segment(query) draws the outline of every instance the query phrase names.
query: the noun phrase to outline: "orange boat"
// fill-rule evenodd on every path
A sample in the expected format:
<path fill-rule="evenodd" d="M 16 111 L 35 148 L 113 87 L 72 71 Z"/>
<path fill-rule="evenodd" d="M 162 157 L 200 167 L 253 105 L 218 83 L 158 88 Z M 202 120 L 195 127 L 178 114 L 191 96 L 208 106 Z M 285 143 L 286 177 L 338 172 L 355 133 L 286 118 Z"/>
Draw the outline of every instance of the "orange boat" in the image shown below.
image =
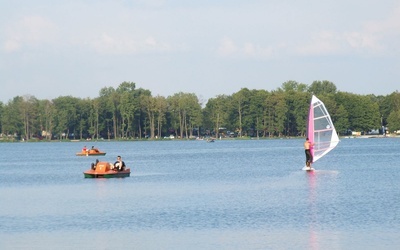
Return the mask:
<path fill-rule="evenodd" d="M 117 170 L 113 170 L 112 168 L 112 164 L 107 162 L 97 162 L 96 165 L 92 163 L 92 167 L 91 169 L 84 172 L 84 177 L 87 178 L 116 178 L 129 177 L 130 175 L 130 168 L 123 168 L 125 169 L 119 171 Z"/>
<path fill-rule="evenodd" d="M 88 150 L 83 150 L 80 152 L 76 153 L 77 156 L 103 156 L 107 154 L 104 152 L 99 151 L 97 148 L 93 148 Z"/>

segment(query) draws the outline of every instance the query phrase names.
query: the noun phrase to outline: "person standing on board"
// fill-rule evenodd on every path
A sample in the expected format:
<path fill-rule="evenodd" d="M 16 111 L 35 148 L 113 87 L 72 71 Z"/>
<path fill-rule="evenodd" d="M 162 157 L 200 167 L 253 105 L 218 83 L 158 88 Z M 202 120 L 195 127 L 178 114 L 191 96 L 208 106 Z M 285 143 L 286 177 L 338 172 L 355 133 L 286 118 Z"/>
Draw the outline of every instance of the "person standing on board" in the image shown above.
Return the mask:
<path fill-rule="evenodd" d="M 306 138 L 306 140 L 304 144 L 306 159 L 306 165 L 307 167 L 311 167 L 311 163 L 313 162 L 313 158 L 311 153 L 310 150 L 311 148 L 314 144 L 309 141 L 309 138 Z"/>

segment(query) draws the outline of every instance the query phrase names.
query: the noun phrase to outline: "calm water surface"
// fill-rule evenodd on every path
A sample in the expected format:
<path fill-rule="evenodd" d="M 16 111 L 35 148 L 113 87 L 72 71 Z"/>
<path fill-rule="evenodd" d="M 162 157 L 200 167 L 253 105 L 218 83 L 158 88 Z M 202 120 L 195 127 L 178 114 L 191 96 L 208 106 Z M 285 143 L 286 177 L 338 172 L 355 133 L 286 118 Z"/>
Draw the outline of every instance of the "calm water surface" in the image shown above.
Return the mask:
<path fill-rule="evenodd" d="M 318 170 L 310 174 L 300 169 L 304 166 L 303 139 L 280 140 L 218 141 L 209 144 L 204 141 L 123 142 L 91 142 L 88 147 L 95 145 L 108 154 L 97 159 L 114 162 L 117 155 L 121 155 L 126 163 L 133 171 L 130 178 L 116 179 L 84 179 L 83 173 L 97 157 L 75 157 L 85 142 L 19 143 L 0 143 L 0 249 L 348 249 L 398 249 L 400 242 L 400 138 L 343 139 L 337 148 L 313 165 Z"/>

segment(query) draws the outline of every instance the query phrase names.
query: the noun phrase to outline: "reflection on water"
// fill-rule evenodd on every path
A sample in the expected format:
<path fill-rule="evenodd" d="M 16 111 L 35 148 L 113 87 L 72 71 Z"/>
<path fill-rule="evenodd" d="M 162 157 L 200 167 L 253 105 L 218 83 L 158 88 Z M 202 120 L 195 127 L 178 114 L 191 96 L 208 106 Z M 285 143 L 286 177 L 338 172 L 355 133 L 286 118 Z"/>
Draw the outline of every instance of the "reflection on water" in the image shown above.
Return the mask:
<path fill-rule="evenodd" d="M 304 160 L 303 140 L 218 141 L 211 143 L 195 141 L 145 142 L 102 142 L 94 145 L 108 153 L 99 160 L 114 161 L 116 155 L 122 155 L 125 162 L 133 171 L 131 177 L 122 179 L 85 179 L 82 174 L 96 158 L 90 157 L 78 157 L 74 154 L 83 147 L 83 143 L 22 143 L 0 144 L 0 162 L 12 161 L 6 165 L 1 165 L 0 186 L 0 249 L 210 249 L 394 249 L 399 245 L 400 213 L 399 159 L 400 153 L 397 149 L 400 141 L 396 139 L 373 139 L 367 140 L 343 140 L 335 150 L 313 165 L 317 170 L 313 172 L 301 171 Z"/>
<path fill-rule="evenodd" d="M 309 249 L 315 250 L 319 249 L 317 236 L 316 233 L 317 214 L 316 199 L 317 199 L 316 194 L 316 171 L 312 171 L 310 172 L 306 172 L 307 177 L 309 186 L 308 187 L 309 196 L 308 198 L 309 202 L 309 206 L 308 211 L 310 215 L 309 230 L 310 230 L 309 241 Z"/>

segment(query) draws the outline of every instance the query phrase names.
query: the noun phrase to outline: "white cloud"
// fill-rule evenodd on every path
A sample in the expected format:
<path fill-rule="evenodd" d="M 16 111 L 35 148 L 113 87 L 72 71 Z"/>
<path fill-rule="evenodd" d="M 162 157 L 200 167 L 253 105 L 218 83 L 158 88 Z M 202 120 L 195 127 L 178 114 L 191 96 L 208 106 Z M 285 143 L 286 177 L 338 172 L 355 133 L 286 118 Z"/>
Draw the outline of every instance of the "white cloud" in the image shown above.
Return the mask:
<path fill-rule="evenodd" d="M 383 19 L 379 20 L 367 20 L 362 23 L 360 29 L 351 31 L 331 30 L 320 31 L 312 35 L 312 39 L 306 42 L 302 41 L 301 45 L 295 50 L 301 55 L 333 55 L 354 54 L 372 56 L 383 56 L 392 55 L 393 51 L 399 51 L 397 48 L 397 42 L 400 35 L 400 6 L 396 8 Z"/>
<path fill-rule="evenodd" d="M 304 56 L 316 56 L 339 55 L 352 55 L 356 54 L 361 55 L 379 55 L 384 52 L 385 42 L 382 40 L 375 34 L 368 33 L 363 30 L 361 31 L 345 32 L 325 31 L 315 34 L 312 39 L 305 44 L 305 43 L 297 48 L 297 53 Z"/>
<path fill-rule="evenodd" d="M 251 43 L 247 42 L 246 44 L 245 42 L 244 49 L 244 54 L 251 56 L 255 56 L 257 52 L 257 49 L 253 43 Z"/>
<path fill-rule="evenodd" d="M 274 49 L 270 46 L 268 46 L 264 47 L 254 43 L 250 42 L 246 42 L 242 45 L 236 45 L 235 40 L 234 42 L 231 38 L 225 37 L 220 42 L 217 52 L 219 55 L 224 57 L 237 56 L 248 58 L 270 58 L 272 57 L 274 53 Z M 278 49 L 279 47 L 280 46 L 275 47 Z"/>
<path fill-rule="evenodd" d="M 230 56 L 235 54 L 236 52 L 237 54 L 238 49 L 235 44 L 233 40 L 227 37 L 226 37 L 222 39 L 218 48 L 218 54 L 222 56 Z"/>
<path fill-rule="evenodd" d="M 58 29 L 56 25 L 52 22 L 44 17 L 38 16 L 25 16 L 16 22 L 9 24 L 6 33 L 6 38 L 3 45 L 3 49 L 7 52 L 13 52 L 23 48 L 25 46 L 35 46 L 43 44 L 53 43 L 57 37 Z"/>
<path fill-rule="evenodd" d="M 9 39 L 4 42 L 4 46 L 3 47 L 5 52 L 12 52 L 16 51 L 21 47 L 20 42 L 16 39 Z"/>
<path fill-rule="evenodd" d="M 227 57 L 264 58 L 265 59 L 287 56 L 357 56 L 366 57 L 375 56 L 379 57 L 384 56 L 392 56 L 394 52 L 399 54 L 400 52 L 396 43 L 400 37 L 400 7 L 392 9 L 387 15 L 380 16 L 373 20 L 373 16 L 366 19 L 354 20 L 347 27 L 331 25 L 329 23 L 317 25 L 304 24 L 298 26 L 305 28 L 311 26 L 310 30 L 304 29 L 300 32 L 296 29 L 289 28 L 284 31 L 278 32 L 272 29 L 268 32 L 269 37 L 263 37 L 248 33 L 246 43 L 240 37 L 234 34 L 227 36 L 220 41 L 217 48 L 218 56 Z M 261 40 L 264 42 L 256 42 L 256 40 Z"/>
<path fill-rule="evenodd" d="M 380 20 L 374 20 L 366 23 L 365 28 L 366 32 L 370 33 L 379 34 L 387 34 L 385 35 L 395 34 L 399 35 L 400 33 L 400 2 L 397 7 L 392 9 L 392 12 L 388 14 L 386 19 Z"/>
<path fill-rule="evenodd" d="M 132 54 L 152 52 L 156 51 L 161 52 L 166 52 L 171 50 L 171 48 L 168 44 L 157 41 L 155 38 L 150 36 L 145 38 L 135 38 L 130 36 L 124 35 L 111 35 L 107 33 L 104 33 L 97 37 L 91 40 L 88 45 L 94 49 L 97 52 L 101 54 L 112 54 L 116 55 L 125 54 Z"/>
<path fill-rule="evenodd" d="M 165 6 L 166 2 L 165 0 L 138 0 L 137 2 L 145 6 L 153 7 L 157 7 L 157 8 Z"/>
<path fill-rule="evenodd" d="M 317 55 L 322 55 L 335 54 L 340 52 L 340 35 L 334 32 L 330 31 L 323 31 L 316 33 L 312 36 L 310 40 L 302 40 L 298 46 L 294 46 L 295 53 L 305 56 L 312 55 L 310 56 Z"/>
<path fill-rule="evenodd" d="M 383 47 L 379 42 L 377 38 L 374 34 L 363 33 L 359 32 L 350 32 L 352 33 L 347 33 L 343 35 L 344 39 L 351 48 L 358 50 L 364 50 L 369 51 L 374 53 L 378 53 L 382 51 Z"/>

